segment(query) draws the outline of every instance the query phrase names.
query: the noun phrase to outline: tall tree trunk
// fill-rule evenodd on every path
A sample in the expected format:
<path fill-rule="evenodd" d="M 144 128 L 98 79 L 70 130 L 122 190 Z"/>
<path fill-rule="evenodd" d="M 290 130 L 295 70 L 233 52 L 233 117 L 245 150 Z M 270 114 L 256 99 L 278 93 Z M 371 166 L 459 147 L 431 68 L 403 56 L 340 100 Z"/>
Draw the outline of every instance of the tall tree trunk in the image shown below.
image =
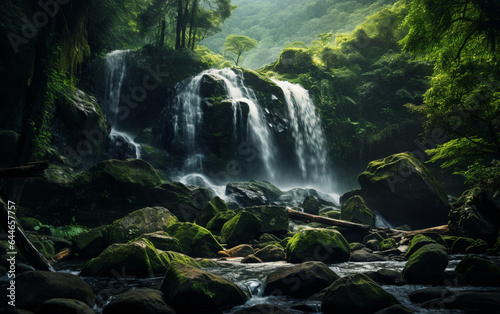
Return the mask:
<path fill-rule="evenodd" d="M 159 44 L 160 47 L 163 47 L 165 42 L 165 37 L 166 23 L 164 18 L 161 23 L 160 41 Z"/>
<path fill-rule="evenodd" d="M 181 36 L 183 21 L 183 11 L 182 0 L 178 0 L 177 3 L 177 9 L 178 13 L 177 15 L 176 34 L 176 40 L 175 49 L 177 50 L 181 48 Z"/>
<path fill-rule="evenodd" d="M 183 20 L 182 27 L 182 31 L 181 48 L 186 48 L 186 36 L 187 22 L 189 15 L 189 2 L 188 0 L 184 0 L 186 1 L 185 6 Z"/>
<path fill-rule="evenodd" d="M 195 43 L 196 29 L 195 21 L 196 19 L 196 15 L 198 8 L 198 0 L 193 0 L 191 14 L 190 22 L 189 39 L 188 44 L 188 48 L 194 50 Z"/>

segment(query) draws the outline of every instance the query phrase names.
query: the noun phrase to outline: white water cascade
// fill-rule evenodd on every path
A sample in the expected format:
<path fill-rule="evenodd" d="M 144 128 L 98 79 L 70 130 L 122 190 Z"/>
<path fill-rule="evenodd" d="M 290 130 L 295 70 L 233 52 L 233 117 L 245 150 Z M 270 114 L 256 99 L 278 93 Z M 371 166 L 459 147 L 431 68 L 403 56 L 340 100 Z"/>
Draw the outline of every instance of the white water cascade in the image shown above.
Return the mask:
<path fill-rule="evenodd" d="M 199 150 L 197 140 L 203 120 L 202 100 L 200 96 L 200 89 L 204 75 L 210 75 L 216 80 L 223 83 L 227 96 L 227 100 L 231 101 L 234 115 L 233 122 L 233 127 L 236 131 L 237 116 L 241 114 L 240 102 L 248 105 L 249 109 L 247 131 L 246 129 L 247 137 L 257 148 L 260 153 L 260 157 L 270 180 L 275 179 L 275 153 L 273 147 L 273 141 L 264 116 L 253 91 L 244 85 L 242 75 L 228 68 L 222 69 L 210 69 L 202 72 L 187 83 L 178 86 L 178 93 L 175 99 L 173 108 L 174 112 L 174 143 L 178 144 L 182 143 L 186 149 L 188 157 L 186 158 L 183 169 L 184 172 L 197 171 L 203 170 L 202 164 L 203 160 L 203 155 Z M 179 125 L 184 125 L 181 131 Z"/>
<path fill-rule="evenodd" d="M 135 157 L 140 159 L 140 145 L 134 142 L 132 135 L 119 129 L 119 122 L 123 117 L 119 116 L 122 87 L 126 74 L 126 56 L 129 50 L 118 50 L 110 52 L 106 56 L 105 62 L 106 84 L 106 89 L 104 102 L 106 113 L 111 126 L 111 131 L 109 136 L 112 142 L 117 146 L 120 145 L 116 143 L 125 142 L 127 145 L 135 148 Z"/>
<path fill-rule="evenodd" d="M 290 118 L 290 122 L 295 143 L 295 151 L 298 161 L 301 178 L 304 183 L 311 183 L 323 187 L 331 187 L 331 171 L 328 160 L 328 149 L 327 143 L 319 117 L 316 113 L 316 109 L 308 91 L 298 84 L 295 84 L 285 81 L 272 80 L 281 87 L 284 93 Z"/>

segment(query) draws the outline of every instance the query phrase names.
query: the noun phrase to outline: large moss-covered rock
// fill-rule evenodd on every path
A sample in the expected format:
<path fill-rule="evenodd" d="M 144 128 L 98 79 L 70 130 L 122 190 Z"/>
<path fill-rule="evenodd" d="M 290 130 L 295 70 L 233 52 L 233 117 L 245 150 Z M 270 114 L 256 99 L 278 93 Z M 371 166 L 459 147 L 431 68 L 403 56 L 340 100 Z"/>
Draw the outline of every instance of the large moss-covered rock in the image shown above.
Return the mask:
<path fill-rule="evenodd" d="M 195 267 L 200 268 L 201 265 L 194 259 L 191 257 L 184 254 L 172 251 L 167 251 L 163 252 L 159 252 L 159 255 L 162 260 L 167 267 L 172 263 L 174 262 L 179 263 L 181 263 Z"/>
<path fill-rule="evenodd" d="M 253 248 L 249 245 L 245 244 L 241 244 L 231 248 L 231 249 L 226 250 L 225 253 L 229 254 L 230 257 L 245 257 L 249 255 L 254 254 L 254 252 Z"/>
<path fill-rule="evenodd" d="M 465 256 L 456 267 L 455 272 L 461 276 L 465 281 L 471 285 L 478 286 L 489 286 L 500 287 L 500 268 L 499 266 L 484 258 L 472 254 Z"/>
<path fill-rule="evenodd" d="M 44 236 L 39 236 L 31 234 L 26 235 L 33 245 L 40 253 L 46 257 L 51 257 L 55 255 L 56 254 L 54 241 L 51 240 Z"/>
<path fill-rule="evenodd" d="M 25 189 L 27 197 L 23 197 L 23 205 L 43 216 L 50 218 L 46 223 L 51 224 L 56 218 L 59 224 L 69 224 L 75 219 L 80 224 L 90 227 L 96 227 L 103 224 L 109 224 L 136 210 L 148 207 L 160 206 L 167 208 L 182 221 L 192 221 L 199 212 L 212 198 L 213 191 L 205 188 L 187 185 L 177 182 L 162 182 L 156 170 L 148 163 L 142 160 L 129 159 L 127 160 L 109 160 L 98 163 L 79 176 L 67 175 L 60 168 L 46 170 L 46 178 L 31 179 L 26 182 Z"/>
<path fill-rule="evenodd" d="M 279 197 L 283 192 L 276 187 L 270 183 L 266 181 L 255 181 L 251 180 L 253 181 L 245 182 L 229 183 L 226 187 L 226 195 L 229 195 L 235 199 L 241 206 L 246 207 L 264 205 L 269 204 L 273 201 L 279 198 Z"/>
<path fill-rule="evenodd" d="M 280 206 L 269 205 L 265 206 L 257 206 L 245 208 L 246 211 L 250 212 L 260 219 L 261 223 L 260 233 L 285 234 L 288 233 L 289 219 L 288 213 L 286 207 Z"/>
<path fill-rule="evenodd" d="M 486 192 L 482 192 L 478 187 L 464 192 L 458 200 L 453 204 L 449 213 L 449 220 L 448 224 L 450 228 L 450 234 L 459 236 L 485 240 L 488 242 L 494 242 L 498 233 L 500 225 L 500 210 L 492 200 L 488 196 Z"/>
<path fill-rule="evenodd" d="M 204 228 L 193 223 L 179 223 L 172 225 L 165 230 L 170 235 L 178 239 L 185 253 L 190 256 L 199 257 L 215 257 L 217 252 L 223 250 L 223 248 L 215 238 L 211 232 Z"/>
<path fill-rule="evenodd" d="M 282 261 L 286 260 L 286 255 L 284 249 L 279 246 L 270 244 L 259 250 L 255 251 L 255 256 L 262 260 L 263 262 L 267 262 Z"/>
<path fill-rule="evenodd" d="M 318 292 L 331 285 L 331 284 L 340 277 L 332 271 L 323 262 L 314 262 L 310 261 L 297 265 L 275 271 L 268 276 L 266 280 L 266 284 L 264 292 L 265 295 L 280 296 L 284 295 L 293 297 L 294 298 L 306 298 Z"/>
<path fill-rule="evenodd" d="M 109 247 L 97 257 L 90 260 L 83 268 L 81 272 L 81 276 L 88 276 L 111 277 L 113 276 L 112 272 L 124 269 L 127 275 L 139 277 L 151 277 L 163 274 L 166 269 L 165 265 L 154 246 L 147 240 L 144 239 L 122 245 L 113 245 Z"/>
<path fill-rule="evenodd" d="M 163 231 L 157 231 L 157 232 L 145 234 L 141 235 L 141 237 L 150 241 L 158 250 L 167 251 L 173 251 L 183 253 L 183 250 L 180 243 L 178 239 L 170 236 Z"/>
<path fill-rule="evenodd" d="M 306 229 L 294 235 L 288 242 L 286 248 L 287 262 L 300 263 L 307 261 L 320 261 L 326 263 L 336 263 L 348 261 L 350 256 L 350 249 L 349 244 L 345 239 L 340 232 L 332 229 Z"/>
<path fill-rule="evenodd" d="M 108 246 L 107 235 L 107 226 L 101 226 L 83 232 L 79 234 L 73 238 L 73 247 L 74 251 L 83 257 L 91 258 L 95 257 L 101 253 Z"/>
<path fill-rule="evenodd" d="M 241 289 L 231 282 L 218 276 L 188 265 L 177 263 L 172 263 L 168 269 L 165 275 L 160 288 L 164 295 L 166 303 L 173 307 L 177 312 L 194 313 L 205 311 L 210 311 L 221 310 L 225 308 L 242 304 L 246 301 L 246 297 Z"/>
<path fill-rule="evenodd" d="M 370 209 L 363 198 L 360 196 L 353 196 L 346 201 L 342 205 L 340 219 L 342 220 L 369 225 L 371 228 L 375 228 L 375 224 L 376 216 Z"/>
<path fill-rule="evenodd" d="M 261 222 L 256 216 L 251 213 L 246 211 L 242 211 L 230 220 L 223 225 L 221 232 L 221 241 L 230 245 L 236 245 L 242 243 L 246 243 L 253 239 L 260 233 L 261 227 Z"/>
<path fill-rule="evenodd" d="M 229 211 L 221 212 L 217 214 L 207 223 L 206 228 L 211 231 L 213 232 L 220 233 L 221 230 L 225 223 L 231 219 L 235 216 L 236 216 L 236 212 L 231 210 Z"/>
<path fill-rule="evenodd" d="M 412 239 L 405 254 L 405 258 L 410 258 L 413 253 L 414 253 L 424 246 L 428 244 L 437 243 L 436 241 L 427 236 L 423 234 L 416 234 Z"/>
<path fill-rule="evenodd" d="M 200 225 L 205 227 L 210 220 L 215 217 L 218 213 L 222 212 L 229 211 L 229 209 L 226 204 L 220 197 L 216 196 L 211 200 L 206 205 L 195 218 L 195 222 Z"/>
<path fill-rule="evenodd" d="M 429 171 L 413 154 L 407 152 L 389 156 L 369 163 L 365 171 L 357 177 L 362 189 L 361 192 L 369 207 L 378 211 L 390 222 L 396 225 L 409 224 L 414 228 L 423 228 L 446 224 L 449 207 L 447 203 L 447 196 L 439 183 Z"/>
<path fill-rule="evenodd" d="M 133 212 L 109 225 L 108 230 L 108 244 L 117 243 L 125 243 L 145 233 L 149 233 L 166 229 L 171 225 L 178 222 L 177 218 L 166 208 L 157 206 L 159 207 L 148 207 Z"/>
<path fill-rule="evenodd" d="M 78 277 L 67 273 L 62 273 L 39 271 L 29 271 L 16 275 L 16 291 L 23 291 L 16 294 L 16 308 L 25 309 L 32 311 L 36 311 L 45 301 L 57 298 L 75 299 L 83 302 L 87 305 L 92 308 L 95 302 L 95 298 L 91 288 L 85 281 Z"/>
<path fill-rule="evenodd" d="M 416 284 L 438 284 L 443 282 L 444 278 L 444 272 L 448 264 L 448 255 L 445 247 L 439 244 L 427 244 L 422 247 L 411 255 L 403 270 L 403 277 L 406 282 Z"/>
<path fill-rule="evenodd" d="M 79 300 L 72 299 L 66 298 L 55 298 L 46 301 L 39 307 L 36 313 L 39 314 L 54 314 L 58 313 L 77 314 L 93 314 L 95 313 L 92 308 L 85 303 Z"/>
<path fill-rule="evenodd" d="M 363 274 L 355 274 L 340 278 L 329 286 L 322 301 L 322 311 L 325 313 L 373 313 L 379 310 L 395 305 L 399 303 L 395 297 L 387 292 L 371 279 Z"/>
<path fill-rule="evenodd" d="M 138 313 L 149 314 L 175 314 L 175 311 L 165 303 L 163 294 L 160 290 L 145 288 L 141 288 L 139 289 L 131 290 L 119 295 L 108 305 L 103 310 L 103 314 L 134 314 Z"/>
<path fill-rule="evenodd" d="M 304 200 L 303 204 L 302 202 L 302 207 L 305 213 L 313 214 L 314 215 L 319 215 L 320 205 L 318 201 L 314 196 L 310 195 L 308 195 Z"/>

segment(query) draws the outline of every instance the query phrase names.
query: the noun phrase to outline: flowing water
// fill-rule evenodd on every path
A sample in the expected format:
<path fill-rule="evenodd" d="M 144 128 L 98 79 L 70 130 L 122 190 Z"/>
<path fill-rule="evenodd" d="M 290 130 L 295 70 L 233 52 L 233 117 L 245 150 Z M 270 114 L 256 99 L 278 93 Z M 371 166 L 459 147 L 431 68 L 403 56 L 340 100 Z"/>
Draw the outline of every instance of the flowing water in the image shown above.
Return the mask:
<path fill-rule="evenodd" d="M 120 114 L 120 108 L 122 89 L 126 74 L 127 67 L 126 64 L 126 58 L 130 50 L 117 50 L 107 54 L 105 61 L 106 89 L 104 101 L 104 109 L 111 127 L 111 131 L 109 135 L 112 145 L 117 147 L 112 149 L 113 153 L 115 156 L 119 150 L 125 157 L 141 158 L 140 149 L 140 145 L 134 142 L 132 135 L 120 128 L 120 120 L 124 118 Z M 129 156 L 127 152 L 129 148 L 133 148 L 133 155 Z"/>

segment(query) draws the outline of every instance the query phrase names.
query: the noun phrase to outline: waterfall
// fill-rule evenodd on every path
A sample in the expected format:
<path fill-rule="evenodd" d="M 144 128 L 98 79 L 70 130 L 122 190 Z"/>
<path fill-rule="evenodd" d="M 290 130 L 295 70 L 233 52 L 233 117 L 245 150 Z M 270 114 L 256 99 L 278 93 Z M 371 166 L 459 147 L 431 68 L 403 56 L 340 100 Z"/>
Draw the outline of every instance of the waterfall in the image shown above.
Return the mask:
<path fill-rule="evenodd" d="M 122 154 L 128 157 L 126 153 L 128 147 L 122 148 L 123 143 L 129 147 L 133 147 L 135 155 L 131 157 L 140 158 L 140 144 L 135 143 L 131 135 L 126 132 L 120 130 L 119 124 L 119 120 L 124 118 L 119 117 L 120 108 L 121 94 L 124 80 L 126 76 L 126 56 L 129 52 L 129 50 L 118 50 L 110 52 L 106 55 L 105 62 L 106 88 L 104 102 L 104 108 L 111 126 L 111 131 L 109 136 L 113 145 L 117 146 L 116 149 L 112 149 L 113 152 L 122 151 Z"/>
<path fill-rule="evenodd" d="M 303 182 L 321 186 L 331 187 L 332 182 L 330 177 L 332 173 L 328 161 L 328 146 L 319 117 L 316 113 L 316 109 L 308 91 L 298 84 L 294 84 L 284 81 L 272 80 L 281 87 L 284 93 L 290 119 L 290 123 L 295 143 L 295 153 L 297 157 L 301 178 Z"/>
<path fill-rule="evenodd" d="M 183 172 L 203 171 L 203 154 L 200 150 L 199 135 L 203 120 L 202 99 L 200 95 L 200 89 L 203 79 L 207 75 L 211 76 L 215 81 L 222 83 L 227 95 L 227 100 L 231 102 L 233 110 L 233 116 L 234 144 L 238 144 L 237 129 L 243 127 L 236 121 L 242 121 L 242 112 L 239 104 L 244 103 L 248 105 L 249 109 L 247 129 L 245 131 L 247 140 L 256 146 L 260 154 L 260 158 L 266 170 L 269 179 L 273 180 L 275 176 L 273 141 L 264 116 L 253 91 L 243 85 L 243 75 L 228 68 L 222 69 L 210 69 L 202 72 L 188 82 L 183 82 L 176 87 L 177 92 L 172 109 L 173 115 L 174 138 L 172 145 L 181 145 L 187 154 L 183 168 Z"/>

